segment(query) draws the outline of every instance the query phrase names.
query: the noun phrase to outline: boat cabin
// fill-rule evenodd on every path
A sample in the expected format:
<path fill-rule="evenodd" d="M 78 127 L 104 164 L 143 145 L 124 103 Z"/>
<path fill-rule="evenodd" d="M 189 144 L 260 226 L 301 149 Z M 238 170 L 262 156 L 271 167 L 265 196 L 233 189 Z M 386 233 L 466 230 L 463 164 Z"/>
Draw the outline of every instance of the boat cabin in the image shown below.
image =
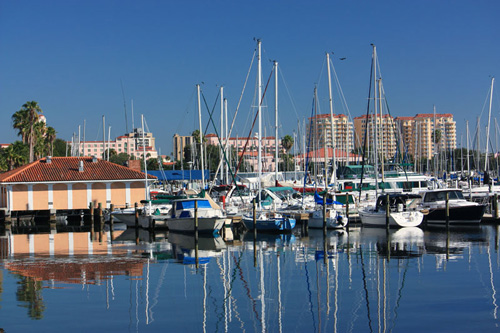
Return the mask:
<path fill-rule="evenodd" d="M 422 200 L 424 203 L 441 201 L 445 201 L 446 200 L 446 196 L 447 192 L 449 195 L 449 200 L 465 200 L 464 196 L 463 195 L 462 190 L 454 189 L 447 189 L 443 190 L 427 191 L 423 193 L 423 200 Z"/>
<path fill-rule="evenodd" d="M 421 199 L 421 195 L 411 194 L 389 194 L 389 202 L 390 210 L 400 212 L 411 210 L 415 208 L 417 204 Z M 387 203 L 387 199 L 387 195 L 380 195 L 377 199 L 376 204 L 375 211 L 383 210 L 385 211 Z"/>

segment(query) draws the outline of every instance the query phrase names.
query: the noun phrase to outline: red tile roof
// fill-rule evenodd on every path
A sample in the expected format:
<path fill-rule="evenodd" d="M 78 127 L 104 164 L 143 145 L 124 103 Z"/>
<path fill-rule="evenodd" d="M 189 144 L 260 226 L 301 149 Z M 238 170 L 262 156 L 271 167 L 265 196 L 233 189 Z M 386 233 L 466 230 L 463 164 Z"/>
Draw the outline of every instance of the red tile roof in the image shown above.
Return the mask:
<path fill-rule="evenodd" d="M 91 157 L 52 157 L 50 163 L 44 158 L 0 175 L 0 182 L 41 182 L 74 181 L 118 180 L 138 180 L 145 179 L 145 174 L 141 172 L 135 171 L 127 167 L 118 165 L 98 158 L 94 163 Z M 83 171 L 79 172 L 79 161 L 83 161 Z M 157 178 L 149 175 L 148 178 Z"/>

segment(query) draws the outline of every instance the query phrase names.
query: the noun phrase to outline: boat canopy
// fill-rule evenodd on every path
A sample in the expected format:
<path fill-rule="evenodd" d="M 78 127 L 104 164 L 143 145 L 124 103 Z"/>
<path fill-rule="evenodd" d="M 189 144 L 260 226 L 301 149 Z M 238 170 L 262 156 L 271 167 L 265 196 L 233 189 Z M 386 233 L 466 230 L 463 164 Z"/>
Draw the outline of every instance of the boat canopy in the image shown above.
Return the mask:
<path fill-rule="evenodd" d="M 176 204 L 176 210 L 194 209 L 195 207 L 195 201 L 199 202 L 198 203 L 198 208 L 213 208 L 210 204 L 209 200 L 203 199 L 198 199 L 196 200 L 185 200 L 177 201 Z"/>
<path fill-rule="evenodd" d="M 319 192 L 315 192 L 314 197 L 315 202 L 320 205 L 323 205 L 323 198 L 317 193 Z M 329 205 L 335 204 L 338 205 L 343 205 L 343 203 L 338 201 L 336 201 L 332 199 L 327 198 L 326 200 L 326 204 Z"/>

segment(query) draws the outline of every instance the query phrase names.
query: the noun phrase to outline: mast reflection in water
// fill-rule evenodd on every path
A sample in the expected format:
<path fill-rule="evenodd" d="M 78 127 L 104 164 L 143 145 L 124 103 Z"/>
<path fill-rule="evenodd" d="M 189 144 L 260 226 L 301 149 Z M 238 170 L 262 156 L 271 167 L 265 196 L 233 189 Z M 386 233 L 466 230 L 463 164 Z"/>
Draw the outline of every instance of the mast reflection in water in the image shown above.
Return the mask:
<path fill-rule="evenodd" d="M 0 285 L 1 328 L 8 332 L 24 330 L 56 331 L 79 330 L 154 332 L 159 330 L 197 332 L 259 331 L 282 332 L 294 331 L 375 332 L 406 331 L 492 331 L 499 328 L 497 289 L 500 280 L 499 225 L 483 225 L 467 229 L 434 229 L 406 228 L 388 231 L 384 228 L 353 228 L 335 231 L 310 230 L 306 236 L 299 234 L 280 235 L 247 233 L 230 242 L 224 242 L 223 238 L 200 237 L 196 243 L 194 236 L 179 234 L 150 234 L 143 230 L 137 234 L 133 229 L 114 232 L 115 239 L 111 241 L 109 233 L 96 241 L 89 232 L 61 232 L 53 234 L 8 234 L 0 239 L 2 262 Z"/>

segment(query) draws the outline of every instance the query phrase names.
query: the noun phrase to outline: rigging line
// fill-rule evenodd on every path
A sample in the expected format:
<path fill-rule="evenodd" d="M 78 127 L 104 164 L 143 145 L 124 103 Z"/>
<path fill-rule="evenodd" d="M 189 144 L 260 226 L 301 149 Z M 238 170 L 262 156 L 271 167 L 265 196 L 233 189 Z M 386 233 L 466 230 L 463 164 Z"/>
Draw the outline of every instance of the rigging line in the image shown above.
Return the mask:
<path fill-rule="evenodd" d="M 121 89 L 123 98 L 123 102 L 125 115 L 126 129 L 126 133 L 130 133 L 128 131 L 128 121 L 127 114 L 126 101 L 124 91 L 122 80 L 120 78 Z"/>
<path fill-rule="evenodd" d="M 401 133 L 399 132 L 395 122 L 393 120 L 392 125 L 393 135 L 400 140 L 396 140 L 397 143 L 402 142 L 403 144 L 403 148 L 407 148 L 407 147 L 401 137 Z M 388 113 L 390 117 L 391 115 L 387 98 L 383 85 L 382 86 L 382 93 L 385 103 L 387 111 L 387 113 Z M 398 143 L 396 146 L 396 154 L 399 152 L 402 158 L 403 153 L 400 150 L 400 146 Z M 403 170 L 407 181 L 408 181 L 408 178 L 407 169 L 405 165 L 401 165 L 403 166 Z M 394 162 L 396 165 L 396 158 L 394 158 Z"/>
<path fill-rule="evenodd" d="M 282 66 L 280 64 L 279 76 L 281 76 L 284 86 L 292 105 L 292 107 L 295 113 L 296 117 L 296 119 L 299 119 L 299 116 L 295 105 L 295 101 L 294 101 L 284 77 L 283 72 Z"/>
<path fill-rule="evenodd" d="M 214 104 L 211 112 L 208 106 L 208 105 L 202 90 L 201 92 L 205 106 L 209 114 L 210 118 L 211 119 L 219 98 L 220 94 L 220 89 L 219 91 L 214 102 Z M 205 133 L 207 133 L 210 122 L 211 121 L 209 121 L 206 126 L 204 132 Z M 215 125 L 214 126 L 214 130 L 215 130 L 218 137 L 220 142 L 220 138 L 217 132 Z"/>
<path fill-rule="evenodd" d="M 238 172 L 248 145 L 248 143 L 251 137 L 251 134 L 255 125 L 259 112 L 257 111 L 247 139 L 243 148 L 242 154 L 239 160 L 234 176 L 236 176 Z M 274 71 L 273 67 L 270 74 L 263 93 L 262 97 L 259 102 L 261 106 L 265 96 L 271 79 Z"/>
<path fill-rule="evenodd" d="M 359 188 L 359 196 L 358 200 L 360 201 L 364 175 L 365 161 L 367 144 L 368 124 L 370 108 L 370 105 L 372 86 L 373 70 L 374 62 L 373 58 L 376 58 L 372 54 L 372 59 L 370 71 L 370 75 L 369 88 L 368 99 L 366 116 L 365 125 L 364 140 L 363 144 L 362 161 L 361 176 Z M 376 173 L 379 170 L 375 170 Z"/>
<path fill-rule="evenodd" d="M 188 114 L 189 114 L 190 106 L 192 103 L 194 99 L 194 97 L 196 93 L 196 88 L 194 88 L 184 111 L 185 112 L 182 112 L 183 117 L 181 117 L 180 122 L 179 122 L 177 127 L 175 130 L 175 132 L 179 132 L 184 123 L 185 120 Z"/>
<path fill-rule="evenodd" d="M 306 156 L 306 161 L 304 169 L 304 179 L 303 190 L 303 194 L 305 194 L 305 189 L 307 181 L 308 176 L 309 162 L 309 150 L 311 142 L 312 134 L 313 114 L 314 116 L 315 107 L 316 103 L 315 102 L 315 97 L 313 96 L 310 125 L 308 139 L 307 147 L 307 151 L 305 152 Z M 303 195 L 302 198 L 302 205 L 304 205 L 304 199 L 305 195 Z"/>
<path fill-rule="evenodd" d="M 344 111 L 345 109 L 348 116 L 348 119 L 352 120 L 353 119 L 348 106 L 347 103 L 343 90 L 340 84 L 340 81 L 332 61 L 330 58 L 337 87 L 338 91 L 339 89 L 339 94 L 343 103 L 342 104 L 342 108 Z M 358 146 L 360 146 L 361 145 L 360 140 L 361 139 L 357 136 L 353 139 L 357 139 Z M 349 133 L 349 127 L 348 125 L 347 131 L 347 135 L 351 135 Z"/>
<path fill-rule="evenodd" d="M 255 58 L 256 50 L 255 50 L 251 61 L 249 69 L 246 76 L 242 91 L 239 98 L 235 112 L 228 135 L 230 137 L 232 133 L 232 132 L 239 109 L 242 99 L 245 89 L 246 91 L 246 86 L 248 82 L 248 80 L 253 64 Z"/>
<path fill-rule="evenodd" d="M 222 146 L 221 136 L 219 136 L 215 123 L 212 116 L 215 109 L 216 104 L 215 103 L 211 113 L 209 110 L 209 121 L 207 125 L 207 130 L 209 124 L 212 123 L 215 132 L 220 146 Z M 229 165 L 229 162 L 227 158 L 226 152 L 225 148 L 222 152 L 223 152 L 223 157 L 225 162 Z M 232 170 L 229 170 L 232 177 L 232 182 L 236 183 L 235 174 L 233 174 Z M 215 176 L 216 179 L 221 166 L 221 163 L 219 163 Z M 205 104 L 208 110 L 208 106 L 204 95 L 202 92 L 202 96 Z M 243 204 L 243 199 L 241 195 L 241 191 L 238 186 L 236 189 L 240 195 Z M 215 184 L 213 183 L 209 190 L 209 192 L 210 192 Z"/>

